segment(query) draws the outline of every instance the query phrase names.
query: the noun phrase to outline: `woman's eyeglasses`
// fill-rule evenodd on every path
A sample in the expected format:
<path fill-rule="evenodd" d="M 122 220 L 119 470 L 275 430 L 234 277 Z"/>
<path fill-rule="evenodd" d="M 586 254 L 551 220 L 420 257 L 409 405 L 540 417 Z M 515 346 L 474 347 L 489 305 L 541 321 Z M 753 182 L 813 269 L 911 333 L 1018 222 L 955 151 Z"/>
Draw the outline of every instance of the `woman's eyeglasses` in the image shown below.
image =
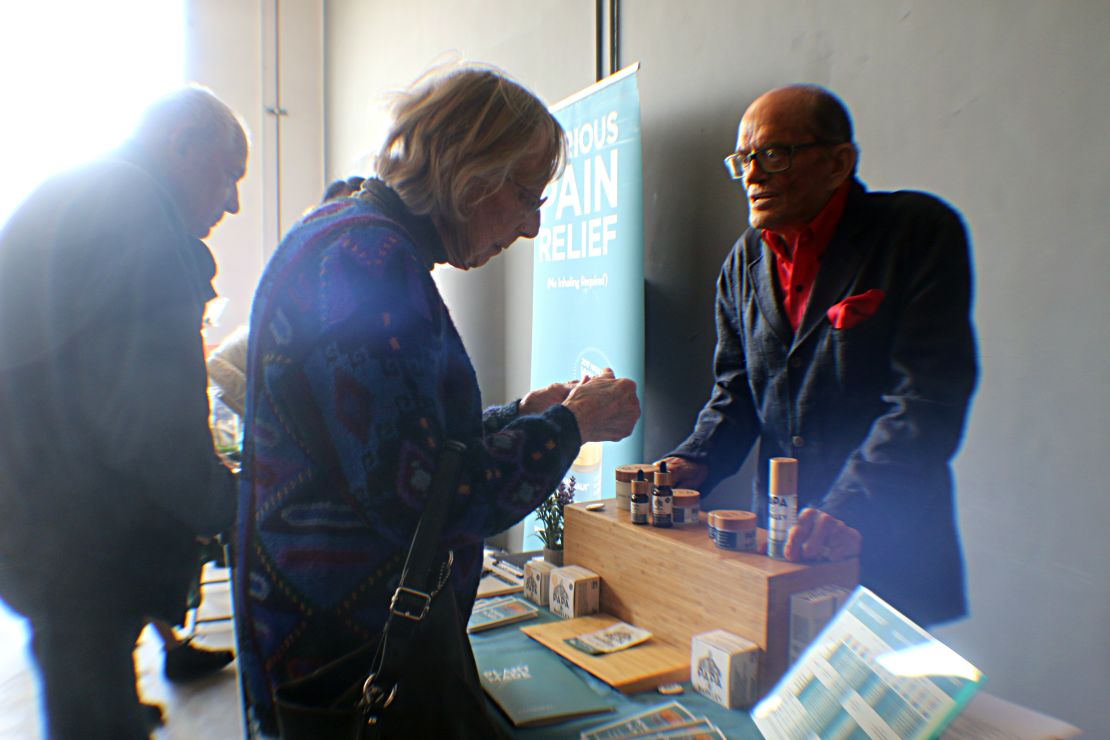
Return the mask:
<path fill-rule="evenodd" d="M 530 191 L 510 177 L 506 180 L 516 188 L 518 198 L 522 206 L 529 212 L 538 210 L 547 202 L 548 198 L 537 195 Z"/>

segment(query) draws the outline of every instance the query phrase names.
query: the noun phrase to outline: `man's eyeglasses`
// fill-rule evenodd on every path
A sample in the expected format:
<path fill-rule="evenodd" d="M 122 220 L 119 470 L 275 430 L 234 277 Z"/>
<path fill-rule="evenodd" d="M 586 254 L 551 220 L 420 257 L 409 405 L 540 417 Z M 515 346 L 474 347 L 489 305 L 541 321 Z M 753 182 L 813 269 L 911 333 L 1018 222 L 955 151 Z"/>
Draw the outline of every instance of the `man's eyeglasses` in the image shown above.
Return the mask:
<path fill-rule="evenodd" d="M 745 170 L 750 168 L 753 161 L 757 162 L 762 170 L 766 173 L 771 174 L 783 172 L 790 169 L 795 151 L 808 148 L 822 146 L 835 146 L 841 142 L 821 141 L 815 141 L 793 145 L 787 145 L 775 144 L 768 147 L 745 154 L 738 152 L 732 154 L 724 158 L 723 163 L 731 178 L 738 180 L 743 178 Z"/>
<path fill-rule="evenodd" d="M 528 190 L 510 177 L 506 180 L 516 188 L 518 199 L 523 207 L 529 212 L 538 210 L 547 202 L 548 198 L 539 196 Z"/>

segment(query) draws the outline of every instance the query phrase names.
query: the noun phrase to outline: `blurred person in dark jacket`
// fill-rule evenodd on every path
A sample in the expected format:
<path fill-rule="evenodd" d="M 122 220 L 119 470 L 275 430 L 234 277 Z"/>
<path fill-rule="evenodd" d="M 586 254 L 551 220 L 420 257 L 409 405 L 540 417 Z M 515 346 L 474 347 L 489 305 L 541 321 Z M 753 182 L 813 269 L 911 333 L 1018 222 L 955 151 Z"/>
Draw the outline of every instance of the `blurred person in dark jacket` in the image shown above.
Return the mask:
<path fill-rule="evenodd" d="M 12 214 L 0 237 L 0 597 L 29 620 L 50 738 L 146 738 L 149 720 L 136 693 L 132 647 L 148 618 L 179 623 L 196 565 L 197 538 L 230 529 L 234 512 L 234 477 L 215 455 L 210 430 L 201 324 L 206 302 L 213 298 L 214 259 L 202 240 L 225 214 L 239 211 L 238 184 L 245 172 L 249 143 L 239 118 L 207 89 L 187 86 L 150 105 L 132 137 L 117 153 L 47 180 Z"/>

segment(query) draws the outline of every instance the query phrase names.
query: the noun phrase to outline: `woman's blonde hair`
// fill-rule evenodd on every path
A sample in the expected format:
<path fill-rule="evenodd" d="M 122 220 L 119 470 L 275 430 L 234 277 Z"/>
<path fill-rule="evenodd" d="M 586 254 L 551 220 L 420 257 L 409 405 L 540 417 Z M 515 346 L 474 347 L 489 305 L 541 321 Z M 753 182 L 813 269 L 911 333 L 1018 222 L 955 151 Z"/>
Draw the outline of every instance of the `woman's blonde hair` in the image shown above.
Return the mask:
<path fill-rule="evenodd" d="M 545 184 L 558 175 L 564 159 L 564 129 L 535 95 L 493 69 L 467 68 L 444 73 L 431 73 L 397 98 L 393 110 L 393 123 L 376 162 L 377 175 L 395 190 L 412 213 L 430 216 L 456 233 L 470 218 L 477 204 L 498 190 L 510 178 Z M 541 163 L 538 170 L 520 171 L 521 160 L 534 157 Z"/>

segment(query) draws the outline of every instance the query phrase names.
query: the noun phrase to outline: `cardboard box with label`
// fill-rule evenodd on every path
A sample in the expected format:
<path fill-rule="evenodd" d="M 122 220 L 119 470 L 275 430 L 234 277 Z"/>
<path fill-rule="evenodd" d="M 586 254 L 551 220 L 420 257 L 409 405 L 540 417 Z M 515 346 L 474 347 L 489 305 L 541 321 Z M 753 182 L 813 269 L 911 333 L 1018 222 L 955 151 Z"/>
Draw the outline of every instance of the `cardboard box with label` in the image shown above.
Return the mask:
<path fill-rule="evenodd" d="M 549 609 L 555 614 L 565 619 L 570 619 L 597 613 L 600 599 L 600 579 L 597 573 L 580 566 L 571 565 L 552 570 L 550 574 L 549 593 Z"/>
<path fill-rule="evenodd" d="M 751 706 L 758 698 L 757 687 L 758 679 L 759 647 L 755 643 L 724 630 L 716 630 L 694 636 L 691 645 L 691 683 L 694 690 L 728 709 Z"/>
<path fill-rule="evenodd" d="M 549 602 L 550 574 L 557 566 L 545 560 L 535 559 L 525 563 L 524 574 L 523 591 L 525 598 L 540 606 L 546 606 Z"/>

